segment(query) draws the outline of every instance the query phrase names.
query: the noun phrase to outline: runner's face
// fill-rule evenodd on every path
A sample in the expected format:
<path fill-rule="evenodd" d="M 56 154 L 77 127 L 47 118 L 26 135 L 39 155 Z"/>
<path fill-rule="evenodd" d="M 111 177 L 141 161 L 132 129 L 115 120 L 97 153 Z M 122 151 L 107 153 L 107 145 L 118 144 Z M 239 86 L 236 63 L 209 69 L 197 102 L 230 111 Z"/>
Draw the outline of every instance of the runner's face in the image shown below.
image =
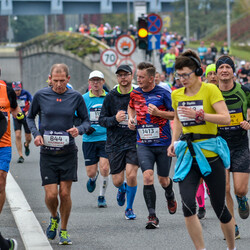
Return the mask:
<path fill-rule="evenodd" d="M 160 82 L 160 74 L 156 74 L 155 77 L 155 84 L 159 84 Z"/>
<path fill-rule="evenodd" d="M 142 90 L 146 90 L 151 88 L 150 87 L 154 84 L 154 78 L 153 76 L 149 76 L 147 73 L 146 69 L 140 70 L 138 68 L 137 73 L 137 82 L 139 86 Z"/>
<path fill-rule="evenodd" d="M 176 72 L 178 75 L 182 75 L 182 77 L 178 77 L 179 79 L 179 80 L 183 86 L 189 88 L 187 87 L 192 87 L 197 81 L 197 77 L 194 72 L 192 73 L 191 74 L 192 70 L 191 69 L 187 67 L 183 67 L 182 69 L 176 71 Z"/>
<path fill-rule="evenodd" d="M 91 87 L 92 91 L 98 91 L 102 89 L 103 89 L 104 79 L 98 77 L 94 77 L 90 79 L 89 78 L 89 83 Z"/>
<path fill-rule="evenodd" d="M 62 71 L 58 72 L 52 72 L 52 75 L 49 77 L 50 79 L 53 91 L 54 91 L 59 94 L 60 94 L 64 93 L 67 89 L 67 84 L 70 78 L 70 76 L 67 77 L 66 74 L 66 72 Z"/>
<path fill-rule="evenodd" d="M 124 86 L 125 87 L 131 85 L 133 77 L 132 74 L 125 71 L 120 71 L 117 73 L 117 77 L 118 83 L 120 86 Z"/>
<path fill-rule="evenodd" d="M 21 92 L 21 90 L 15 90 L 16 96 L 20 96 Z"/>
<path fill-rule="evenodd" d="M 217 75 L 215 71 L 210 71 L 207 75 L 207 81 L 208 83 L 212 83 L 217 85 L 218 83 L 218 79 Z"/>
<path fill-rule="evenodd" d="M 234 77 L 233 70 L 230 65 L 226 64 L 222 64 L 222 66 L 221 64 L 217 70 L 217 75 L 219 80 L 224 81 L 232 80 Z"/>

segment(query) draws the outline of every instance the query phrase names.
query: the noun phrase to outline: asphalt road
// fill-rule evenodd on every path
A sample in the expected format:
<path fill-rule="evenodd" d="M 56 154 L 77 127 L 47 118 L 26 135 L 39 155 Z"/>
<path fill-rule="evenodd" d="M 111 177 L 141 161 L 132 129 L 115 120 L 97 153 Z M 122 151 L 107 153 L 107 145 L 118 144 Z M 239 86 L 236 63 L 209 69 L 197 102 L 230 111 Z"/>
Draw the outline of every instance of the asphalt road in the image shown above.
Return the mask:
<path fill-rule="evenodd" d="M 146 230 L 145 225 L 148 215 L 143 196 L 142 187 L 143 189 L 141 170 L 138 171 L 138 189 L 134 205 L 134 210 L 137 215 L 137 219 L 133 221 L 127 221 L 124 217 L 124 213 L 125 207 L 120 207 L 117 205 L 116 198 L 117 189 L 113 186 L 111 179 L 110 180 L 106 196 L 108 208 L 97 208 L 97 198 L 99 191 L 99 183 L 97 180 L 97 188 L 93 193 L 89 194 L 86 188 L 86 183 L 88 179 L 86 175 L 81 147 L 81 137 L 77 137 L 77 144 L 79 149 L 78 182 L 73 184 L 72 195 L 73 206 L 68 226 L 68 230 L 70 234 L 73 243 L 72 246 L 58 246 L 58 237 L 50 243 L 54 250 L 67 248 L 76 250 L 87 249 L 91 249 L 95 250 L 100 249 L 129 249 L 134 250 L 138 249 L 149 250 L 154 249 L 181 250 L 194 249 L 185 227 L 184 218 L 182 213 L 178 185 L 174 183 L 178 204 L 178 208 L 176 214 L 170 215 L 166 207 L 166 202 L 164 196 L 164 191 L 160 186 L 156 178 L 155 186 L 157 195 L 157 202 L 156 211 L 160 221 L 160 225 L 159 229 L 151 230 Z M 32 141 L 31 148 L 31 155 L 25 158 L 24 164 L 16 164 L 18 157 L 14 143 L 13 144 L 13 154 L 11 166 L 11 173 L 21 188 L 30 206 L 42 228 L 46 230 L 49 220 L 50 215 L 44 203 L 44 191 L 41 185 L 39 166 L 39 149 L 34 146 Z M 215 250 L 226 249 L 226 244 L 223 238 L 219 223 L 210 205 L 209 199 L 206 200 L 207 214 L 206 219 L 201 221 L 207 250 Z M 13 237 L 17 239 L 20 250 L 25 249 L 9 207 L 8 202 L 6 202 L 1 217 L 0 230 L 5 237 Z M 236 242 L 237 249 L 250 249 L 250 240 L 249 219 L 245 220 L 240 219 L 235 208 L 236 219 L 240 228 L 241 239 Z M 172 164 L 171 177 L 173 174 L 174 160 Z"/>

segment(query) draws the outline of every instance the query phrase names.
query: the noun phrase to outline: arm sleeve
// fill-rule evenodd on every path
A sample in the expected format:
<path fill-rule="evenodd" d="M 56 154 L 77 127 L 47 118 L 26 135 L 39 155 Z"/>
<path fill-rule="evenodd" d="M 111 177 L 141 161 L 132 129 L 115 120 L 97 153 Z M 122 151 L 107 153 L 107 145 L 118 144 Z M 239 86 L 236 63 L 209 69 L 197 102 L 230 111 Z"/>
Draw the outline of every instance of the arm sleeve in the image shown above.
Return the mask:
<path fill-rule="evenodd" d="M 41 135 L 37 128 L 35 123 L 35 119 L 36 115 L 40 112 L 40 106 L 38 100 L 39 98 L 37 94 L 36 94 L 32 102 L 29 110 L 28 115 L 26 118 L 27 123 L 30 130 L 34 138 L 36 138 L 36 136 Z"/>
<path fill-rule="evenodd" d="M 116 119 L 115 114 L 113 117 L 109 112 L 109 106 L 110 100 L 109 96 L 108 94 L 104 100 L 101 110 L 100 116 L 99 118 L 99 122 L 100 126 L 108 128 L 109 127 L 113 127 L 118 125 L 119 124 L 117 120 Z"/>
<path fill-rule="evenodd" d="M 82 96 L 80 96 L 79 99 L 79 105 L 77 110 L 77 116 L 81 118 L 82 122 L 77 128 L 79 132 L 80 135 L 82 135 L 89 129 L 91 125 L 90 122 L 86 105 L 84 100 Z"/>
<path fill-rule="evenodd" d="M 7 86 L 7 92 L 8 98 L 10 102 L 10 106 L 12 109 L 16 109 L 18 105 L 17 104 L 17 100 L 15 91 L 11 88 Z"/>

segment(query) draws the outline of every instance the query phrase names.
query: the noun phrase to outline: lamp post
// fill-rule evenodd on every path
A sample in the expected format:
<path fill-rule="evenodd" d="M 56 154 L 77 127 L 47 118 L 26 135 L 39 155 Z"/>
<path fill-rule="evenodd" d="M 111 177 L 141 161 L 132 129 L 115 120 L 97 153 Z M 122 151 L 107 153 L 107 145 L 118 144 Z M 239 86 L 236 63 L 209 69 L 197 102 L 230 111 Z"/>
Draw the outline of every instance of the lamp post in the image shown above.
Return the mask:
<path fill-rule="evenodd" d="M 227 40 L 228 46 L 230 49 L 231 45 L 231 32 L 230 17 L 230 0 L 226 0 L 227 8 Z"/>
<path fill-rule="evenodd" d="M 190 38 L 189 23 L 189 13 L 188 0 L 185 0 L 185 12 L 186 16 L 185 14 L 186 20 L 186 40 L 187 46 L 190 42 Z"/>

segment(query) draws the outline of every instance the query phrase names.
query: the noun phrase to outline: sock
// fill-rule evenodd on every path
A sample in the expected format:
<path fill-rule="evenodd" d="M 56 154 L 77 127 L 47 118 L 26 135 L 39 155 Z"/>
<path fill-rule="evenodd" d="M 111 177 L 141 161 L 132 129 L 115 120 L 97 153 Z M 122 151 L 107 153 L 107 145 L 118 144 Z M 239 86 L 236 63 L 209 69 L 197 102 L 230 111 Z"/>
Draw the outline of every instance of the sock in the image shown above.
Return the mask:
<path fill-rule="evenodd" d="M 109 176 L 103 177 L 104 176 L 100 176 L 100 196 L 105 196 L 105 195 L 107 188 L 109 180 Z"/>
<path fill-rule="evenodd" d="M 125 182 L 119 187 L 118 187 L 121 192 L 126 192 L 126 187 Z"/>
<path fill-rule="evenodd" d="M 198 203 L 199 207 L 205 207 L 205 199 L 204 195 L 205 197 L 205 192 L 203 183 L 199 185 L 196 195 L 196 199 Z"/>
<path fill-rule="evenodd" d="M 165 191 L 165 196 L 167 200 L 168 198 L 168 200 L 173 198 L 174 194 L 173 189 L 173 182 L 171 178 L 168 179 L 170 179 L 170 183 L 167 187 L 163 187 L 163 188 Z"/>
<path fill-rule="evenodd" d="M 91 178 L 90 177 L 91 181 L 96 181 L 96 180 L 98 176 L 98 172 L 95 177 Z"/>
<path fill-rule="evenodd" d="M 131 209 L 132 209 L 133 204 L 137 190 L 137 186 L 132 187 L 127 185 L 126 193 L 127 195 L 127 205 L 126 210 Z"/>
<path fill-rule="evenodd" d="M 144 185 L 143 191 L 144 197 L 149 213 L 149 215 L 155 215 L 156 196 L 156 194 L 155 190 L 154 185 Z"/>
<path fill-rule="evenodd" d="M 0 232 L 0 249 L 3 250 L 9 250 L 10 246 L 9 241 L 4 238 L 3 237 Z"/>

